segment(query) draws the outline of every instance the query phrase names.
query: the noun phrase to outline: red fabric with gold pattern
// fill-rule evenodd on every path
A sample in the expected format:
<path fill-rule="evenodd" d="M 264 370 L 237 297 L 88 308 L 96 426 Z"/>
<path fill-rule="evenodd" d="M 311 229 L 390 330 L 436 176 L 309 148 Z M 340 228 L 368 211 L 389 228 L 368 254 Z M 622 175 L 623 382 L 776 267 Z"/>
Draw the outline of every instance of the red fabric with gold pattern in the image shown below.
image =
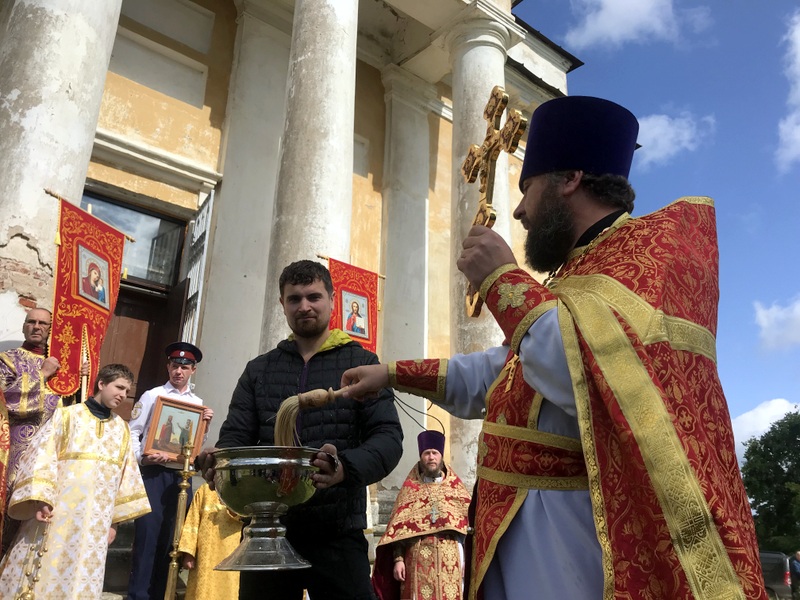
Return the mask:
<path fill-rule="evenodd" d="M 553 291 L 576 324 L 578 357 L 568 355 L 571 370 L 577 369 L 587 381 L 589 415 L 580 421 L 589 472 L 590 488 L 606 574 L 604 598 L 765 598 L 752 517 L 736 461 L 730 418 L 714 361 L 718 295 L 718 258 L 713 206 L 703 199 L 686 199 L 641 218 L 620 222 L 586 253 L 567 263 Z M 522 271 L 516 270 L 501 275 L 488 291 L 487 304 L 509 338 L 526 319 L 523 310 L 533 310 L 551 293 Z M 679 443 L 679 457 L 689 468 L 692 476 L 670 480 L 650 477 L 660 472 L 651 440 L 659 437 L 645 426 L 636 418 L 639 398 L 623 393 L 628 372 L 646 381 L 647 403 L 656 416 L 665 414 Z M 501 533 L 514 507 L 510 493 L 480 480 L 475 544 L 478 552 L 493 553 L 484 521 Z M 714 525 L 709 529 L 700 521 L 681 521 L 683 506 L 670 491 L 683 489 L 687 481 L 697 481 L 702 506 Z M 733 583 L 718 594 L 702 583 L 713 580 L 702 567 L 729 561 Z M 613 342 L 639 360 L 619 365 L 618 357 L 595 342 L 614 325 L 621 333 Z M 505 410 L 505 417 L 519 418 L 525 411 L 528 390 L 511 401 L 522 404 L 518 411 Z M 508 283 L 526 299 L 510 301 L 498 288 Z M 592 306 L 593 301 L 607 313 L 574 313 L 574 307 Z M 697 530 L 712 541 L 705 547 L 690 535 Z M 593 322 L 589 319 L 609 313 L 609 321 Z M 487 421 L 492 416 L 496 398 L 492 397 Z M 478 583 L 484 574 L 472 572 Z M 636 322 L 643 310 L 648 318 Z M 596 357 L 593 348 L 603 348 Z"/>
<path fill-rule="evenodd" d="M 423 359 L 419 360 L 402 360 L 394 362 L 390 366 L 391 379 L 390 384 L 400 391 L 406 391 L 426 396 L 435 396 L 443 390 L 446 373 L 447 361 L 443 359 Z"/>
<path fill-rule="evenodd" d="M 498 435 L 494 435 L 484 431 L 481 438 L 478 460 L 479 466 L 512 474 L 558 478 L 586 476 L 587 472 L 582 452 L 555 447 L 545 444 Z"/>
<path fill-rule="evenodd" d="M 445 466 L 447 474 L 441 482 L 422 482 L 417 464 L 412 469 L 403 484 L 397 498 L 385 532 L 377 546 L 373 585 L 380 600 L 395 600 L 400 598 L 400 585 L 392 576 L 391 543 L 418 538 L 427 538 L 440 533 L 465 534 L 468 526 L 468 510 L 470 495 L 463 483 L 450 467 Z M 407 582 L 417 586 L 432 586 L 438 593 L 418 596 L 440 600 L 461 599 L 461 578 L 460 567 L 454 571 L 452 545 L 427 543 L 425 556 L 417 556 L 419 548 L 409 545 L 406 554 Z M 438 564 L 432 563 L 429 550 L 436 550 Z M 450 581 L 448 575 L 457 576 L 457 592 Z M 455 542 L 455 535 L 448 535 L 449 539 L 439 541 Z M 441 581 L 437 581 L 437 572 L 440 576 Z M 456 557 L 459 548 L 455 545 Z M 414 574 L 407 571 L 417 569 Z"/>
<path fill-rule="evenodd" d="M 49 349 L 50 355 L 59 359 L 61 367 L 47 383 L 48 387 L 58 395 L 69 395 L 80 389 L 82 356 L 85 352 L 89 366 L 89 387 L 99 371 L 100 352 L 107 329 L 115 308 L 120 284 L 125 238 L 124 234 L 60 197 L 59 235 L 60 241 L 53 285 L 54 295 Z M 91 280 L 93 271 L 99 279 Z"/>
<path fill-rule="evenodd" d="M 518 326 L 525 320 L 528 327 L 533 323 L 531 317 L 543 303 L 557 299 L 552 291 L 537 282 L 524 269 L 518 268 L 502 274 L 489 289 L 485 299 L 486 304 L 503 331 L 508 342 L 512 342 Z"/>
<path fill-rule="evenodd" d="M 378 274 L 334 259 L 329 257 L 329 270 L 336 296 L 330 319 L 330 328 L 340 329 L 349 335 L 366 349 L 377 354 L 378 312 Z M 353 314 L 352 306 L 353 302 L 360 307 L 361 314 Z"/>

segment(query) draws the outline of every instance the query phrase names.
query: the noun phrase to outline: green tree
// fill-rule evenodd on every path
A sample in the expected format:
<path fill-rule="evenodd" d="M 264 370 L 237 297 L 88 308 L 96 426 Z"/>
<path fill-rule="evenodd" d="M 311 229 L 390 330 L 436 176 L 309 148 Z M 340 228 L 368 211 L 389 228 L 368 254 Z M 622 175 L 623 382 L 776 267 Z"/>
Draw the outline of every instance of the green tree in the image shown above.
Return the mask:
<path fill-rule="evenodd" d="M 767 550 L 778 550 L 791 555 L 800 547 L 800 413 L 792 412 L 773 424 L 768 431 L 758 438 L 752 438 L 745 443 L 744 464 L 742 468 L 743 481 L 753 509 L 757 538 L 761 548 Z"/>

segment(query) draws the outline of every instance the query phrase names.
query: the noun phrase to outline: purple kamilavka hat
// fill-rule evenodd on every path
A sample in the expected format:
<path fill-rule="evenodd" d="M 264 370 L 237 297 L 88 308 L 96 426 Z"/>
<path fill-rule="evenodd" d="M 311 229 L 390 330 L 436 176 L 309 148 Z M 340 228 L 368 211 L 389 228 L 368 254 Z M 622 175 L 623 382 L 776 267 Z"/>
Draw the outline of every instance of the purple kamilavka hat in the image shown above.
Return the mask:
<path fill-rule="evenodd" d="M 418 436 L 418 440 L 419 454 L 421 455 L 425 450 L 432 449 L 439 451 L 440 455 L 444 453 L 445 436 L 441 432 L 433 430 L 427 430 L 422 432 Z"/>

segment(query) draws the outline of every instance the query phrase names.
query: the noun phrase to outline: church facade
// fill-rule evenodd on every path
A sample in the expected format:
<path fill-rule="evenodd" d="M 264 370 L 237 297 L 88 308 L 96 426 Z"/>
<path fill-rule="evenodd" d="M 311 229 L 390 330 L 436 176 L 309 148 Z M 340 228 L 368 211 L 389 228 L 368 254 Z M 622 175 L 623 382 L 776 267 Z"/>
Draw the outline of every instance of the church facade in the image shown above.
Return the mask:
<path fill-rule="evenodd" d="M 459 170 L 471 143 L 480 144 L 487 132 L 482 113 L 494 85 L 504 85 L 512 105 L 528 117 L 541 102 L 567 93 L 567 74 L 582 63 L 511 13 L 512 0 L 209 0 L 0 0 L 0 274 L 0 346 L 18 344 L 25 308 L 51 306 L 57 205 L 46 189 L 80 204 L 137 240 L 126 248 L 123 285 L 101 360 L 128 363 L 137 374 L 138 394 L 165 380 L 162 348 L 179 337 L 200 345 L 205 355 L 195 377 L 196 390 L 217 413 L 209 439 L 215 440 L 234 386 L 246 362 L 288 334 L 278 300 L 277 276 L 287 263 L 304 258 L 332 257 L 381 274 L 379 353 L 382 360 L 467 353 L 503 341 L 490 316 L 469 320 L 461 309 L 467 283 L 455 268 L 455 259 L 478 206 L 478 186 L 465 184 Z M 494 200 L 498 215 L 496 226 L 521 251 L 523 230 L 511 224 L 522 152 L 499 158 Z M 448 427 L 449 462 L 469 484 L 474 478 L 478 424 L 462 422 L 430 408 Z M 382 487 L 397 490 L 416 458 L 415 423 L 402 414 L 408 447 L 401 464 Z M 406 396 L 403 401 L 428 414 L 427 401 Z"/>

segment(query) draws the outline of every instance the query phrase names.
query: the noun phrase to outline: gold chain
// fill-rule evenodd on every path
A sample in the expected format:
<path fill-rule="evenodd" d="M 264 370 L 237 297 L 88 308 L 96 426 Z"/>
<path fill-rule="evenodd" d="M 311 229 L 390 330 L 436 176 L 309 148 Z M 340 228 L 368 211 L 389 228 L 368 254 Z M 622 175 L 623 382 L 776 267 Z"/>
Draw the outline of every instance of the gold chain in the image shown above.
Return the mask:
<path fill-rule="evenodd" d="M 34 586 L 40 580 L 39 573 L 42 562 L 42 558 L 48 550 L 47 543 L 47 538 L 50 526 L 50 519 L 48 518 L 44 525 L 44 529 L 37 543 L 31 545 L 28 550 L 23 571 L 23 581 L 21 585 L 22 588 L 13 600 L 35 600 Z M 34 535 L 34 539 L 38 538 L 41 525 L 39 525 Z"/>

